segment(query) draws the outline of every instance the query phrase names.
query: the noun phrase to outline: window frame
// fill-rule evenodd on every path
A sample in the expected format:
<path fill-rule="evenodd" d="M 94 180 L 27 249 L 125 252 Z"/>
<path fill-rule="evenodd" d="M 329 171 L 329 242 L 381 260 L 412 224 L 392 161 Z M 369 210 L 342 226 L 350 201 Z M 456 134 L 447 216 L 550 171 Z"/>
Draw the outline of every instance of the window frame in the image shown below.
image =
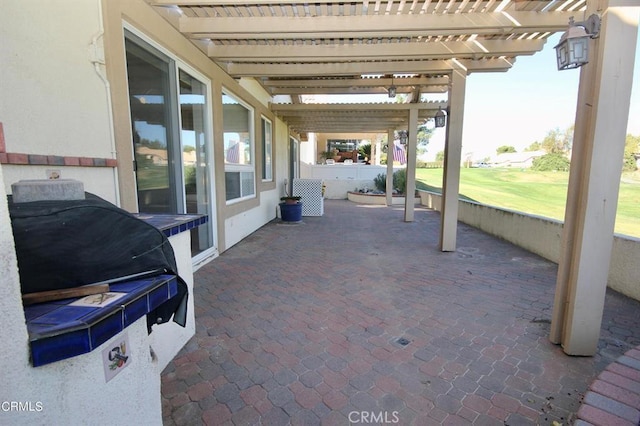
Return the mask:
<path fill-rule="evenodd" d="M 273 125 L 272 121 L 263 115 L 261 115 L 262 139 L 262 182 L 273 182 Z M 267 127 L 269 128 L 267 132 Z"/>
<path fill-rule="evenodd" d="M 172 89 L 170 95 L 171 108 L 176 110 L 172 112 L 173 139 L 178 142 L 172 145 L 172 155 L 171 166 L 175 175 L 173 183 L 175 187 L 176 204 L 179 214 L 186 214 L 187 209 L 183 170 L 182 151 L 184 143 L 181 127 L 183 120 L 180 104 L 179 72 L 183 71 L 205 86 L 205 94 L 204 121 L 206 166 L 203 170 L 208 181 L 208 186 L 206 194 L 209 201 L 207 214 L 209 219 L 206 228 L 211 246 L 191 257 L 192 263 L 195 265 L 212 256 L 217 255 L 219 241 L 216 227 L 217 221 L 216 209 L 215 160 L 215 137 L 213 120 L 214 98 L 212 94 L 212 82 L 210 78 L 180 58 L 172 51 L 168 49 L 127 21 L 122 20 L 123 42 L 127 38 L 139 47 L 151 54 L 169 58 L 171 70 L 170 75 Z M 137 195 L 137 183 L 134 178 L 135 191 Z M 202 227 L 197 230 L 202 233 Z M 127 49 L 123 49 L 125 54 Z"/>
<path fill-rule="evenodd" d="M 254 125 L 255 110 L 251 105 L 245 102 L 238 96 L 223 86 L 221 98 L 223 121 L 222 129 L 223 135 L 223 152 L 225 179 L 225 199 L 226 205 L 229 205 L 256 198 L 257 196 L 256 171 L 256 162 L 255 123 Z M 233 101 L 247 110 L 247 130 L 249 134 L 248 141 L 250 148 L 249 150 L 250 160 L 249 164 L 237 164 L 226 162 L 226 153 L 224 140 L 226 132 L 224 122 L 224 97 L 231 98 Z M 240 196 L 238 197 L 227 199 L 227 179 L 230 173 L 238 173 L 239 182 Z M 251 179 L 253 193 L 243 194 L 242 188 L 243 174 L 252 173 Z"/>

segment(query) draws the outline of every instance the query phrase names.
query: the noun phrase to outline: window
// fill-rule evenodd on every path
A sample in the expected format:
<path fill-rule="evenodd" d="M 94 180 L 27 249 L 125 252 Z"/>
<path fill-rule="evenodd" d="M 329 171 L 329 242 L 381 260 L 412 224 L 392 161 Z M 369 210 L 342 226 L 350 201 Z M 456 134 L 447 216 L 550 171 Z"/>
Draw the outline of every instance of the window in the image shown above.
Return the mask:
<path fill-rule="evenodd" d="M 262 161 L 262 181 L 273 181 L 272 160 L 272 124 L 269 120 L 262 116 L 262 150 L 263 154 Z"/>
<path fill-rule="evenodd" d="M 227 201 L 238 200 L 255 196 L 255 174 L 253 134 L 253 111 L 246 107 L 233 97 L 223 92 L 222 100 L 223 106 L 223 129 L 225 169 L 225 188 Z"/>
<path fill-rule="evenodd" d="M 352 151 L 358 148 L 359 140 L 353 139 L 328 139 L 327 142 L 329 151 L 336 149 L 343 152 Z"/>

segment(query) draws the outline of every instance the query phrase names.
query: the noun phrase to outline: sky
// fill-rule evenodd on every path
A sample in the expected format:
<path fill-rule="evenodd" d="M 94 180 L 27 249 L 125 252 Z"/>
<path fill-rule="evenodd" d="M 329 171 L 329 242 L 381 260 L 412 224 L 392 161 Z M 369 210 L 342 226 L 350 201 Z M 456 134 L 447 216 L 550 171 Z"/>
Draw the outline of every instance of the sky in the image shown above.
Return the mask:
<path fill-rule="evenodd" d="M 561 34 L 556 34 L 548 39 L 543 50 L 531 56 L 522 56 L 517 59 L 513 67 L 505 73 L 473 73 L 467 77 L 465 96 L 465 111 L 463 129 L 463 156 L 473 152 L 472 158 L 481 159 L 496 153 L 496 148 L 503 145 L 514 146 L 519 153 L 536 141 L 542 141 L 549 132 L 555 129 L 564 131 L 574 124 L 580 69 L 557 71 L 554 47 L 557 43 Z M 640 136 L 640 39 L 637 45 L 629 122 L 627 133 Z M 430 142 L 428 150 L 431 156 L 444 149 L 444 131 L 437 129 Z"/>

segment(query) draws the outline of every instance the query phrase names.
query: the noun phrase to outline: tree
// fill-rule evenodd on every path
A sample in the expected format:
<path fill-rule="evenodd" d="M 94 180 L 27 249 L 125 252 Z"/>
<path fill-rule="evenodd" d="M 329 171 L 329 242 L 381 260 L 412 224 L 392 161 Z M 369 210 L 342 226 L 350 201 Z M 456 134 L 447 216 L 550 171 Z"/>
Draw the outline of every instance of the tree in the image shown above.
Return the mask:
<path fill-rule="evenodd" d="M 534 142 L 526 148 L 525 149 L 524 151 L 529 152 L 538 151 L 542 149 L 541 143 L 537 141 Z"/>
<path fill-rule="evenodd" d="M 513 153 L 517 152 L 515 148 L 516 147 L 503 145 L 503 146 L 498 147 L 496 150 L 497 154 L 508 153 Z"/>
<path fill-rule="evenodd" d="M 418 126 L 417 131 L 417 154 L 419 155 L 427 152 L 427 147 L 429 143 L 431 137 L 433 133 L 433 129 L 429 129 L 425 126 Z"/>
<path fill-rule="evenodd" d="M 574 126 L 572 126 L 563 132 L 557 128 L 548 132 L 544 139 L 540 144 L 540 147 L 549 154 L 567 154 L 571 148 L 573 139 Z"/>
<path fill-rule="evenodd" d="M 623 171 L 633 171 L 637 170 L 637 165 L 636 160 L 634 154 L 640 153 L 640 136 L 634 136 L 630 134 L 627 134 L 625 142 L 624 156 Z"/>
<path fill-rule="evenodd" d="M 439 151 L 436 155 L 435 160 L 438 161 L 444 161 L 444 151 Z"/>

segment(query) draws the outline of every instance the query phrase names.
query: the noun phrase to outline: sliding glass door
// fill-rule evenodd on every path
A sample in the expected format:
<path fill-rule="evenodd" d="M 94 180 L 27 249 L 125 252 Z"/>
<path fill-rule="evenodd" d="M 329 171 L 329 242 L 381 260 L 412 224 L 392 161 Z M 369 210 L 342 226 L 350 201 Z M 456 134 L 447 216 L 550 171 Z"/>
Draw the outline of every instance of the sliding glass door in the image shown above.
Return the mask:
<path fill-rule="evenodd" d="M 212 147 L 209 125 L 209 92 L 207 84 L 173 59 L 127 31 L 125 40 L 136 179 L 139 211 L 143 213 L 170 214 L 207 214 L 211 220 L 206 224 L 191 230 L 192 256 L 196 258 L 205 256 L 215 250 L 214 218 L 212 179 L 213 174 L 211 157 Z"/>

